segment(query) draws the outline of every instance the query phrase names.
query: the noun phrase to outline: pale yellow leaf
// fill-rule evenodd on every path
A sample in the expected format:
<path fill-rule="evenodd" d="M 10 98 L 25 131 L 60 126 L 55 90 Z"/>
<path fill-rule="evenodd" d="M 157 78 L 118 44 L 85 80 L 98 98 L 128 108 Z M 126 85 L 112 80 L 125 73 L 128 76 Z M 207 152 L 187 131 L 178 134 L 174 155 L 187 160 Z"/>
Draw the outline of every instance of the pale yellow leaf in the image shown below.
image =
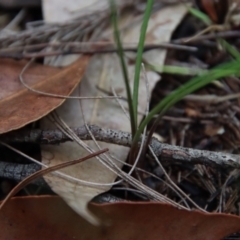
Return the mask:
<path fill-rule="evenodd" d="M 90 62 L 84 78 L 79 86 L 73 94 L 76 96 L 86 96 L 90 97 L 97 96 L 104 96 L 104 93 L 97 89 L 102 89 L 106 92 L 112 93 L 112 85 L 118 95 L 126 97 L 126 93 L 119 60 L 116 54 L 106 54 L 104 55 L 97 55 L 93 56 Z M 87 207 L 88 202 L 95 196 L 110 189 L 110 186 L 98 187 L 91 187 L 51 175 L 44 177 L 53 190 L 57 193 L 77 212 L 93 224 L 98 224 L 97 220 L 89 211 Z M 95 124 L 102 127 L 130 132 L 130 123 L 120 107 L 115 100 L 105 99 L 81 100 L 84 117 L 87 123 L 91 124 Z M 81 180 L 97 183 L 113 183 L 117 175 L 115 175 L 95 158 L 61 171 Z M 77 143 L 71 142 L 60 144 L 60 146 L 42 146 L 43 157 L 42 159 L 45 164 L 54 165 L 64 161 L 77 159 L 87 154 Z M 57 109 L 58 115 L 71 127 L 80 126 L 84 124 L 83 117 L 80 106 L 80 100 L 67 100 L 62 106 Z M 155 34 L 155 28 L 157 28 L 160 22 L 168 22 L 172 20 L 176 24 L 171 24 L 168 30 L 168 38 L 164 38 L 163 42 L 170 39 L 171 33 L 178 24 L 174 19 L 174 14 L 165 15 L 166 19 L 160 19 L 160 16 L 155 14 L 150 23 L 151 34 Z M 147 96 L 144 74 L 141 74 L 139 93 L 139 122 L 141 121 L 142 115 L 145 112 Z M 103 143 L 99 143 L 102 148 L 106 147 L 110 149 L 110 154 L 124 162 L 128 154 L 128 148 L 110 144 Z M 138 25 L 134 25 L 122 34 L 123 39 L 137 43 L 141 24 L 138 20 Z M 160 78 L 159 75 L 153 72 L 147 72 L 149 84 L 150 94 L 155 85 Z M 134 65 L 127 61 L 130 84 L 132 87 L 134 76 Z M 159 64 L 163 64 L 166 54 L 166 50 L 161 50 L 157 56 L 153 57 L 154 62 L 156 57 Z M 52 64 L 63 64 L 70 63 L 74 57 L 71 56 L 58 59 L 58 63 Z M 43 128 L 57 128 L 46 119 L 43 119 L 42 124 Z M 183 17 L 186 12 L 181 7 L 173 9 L 178 15 Z M 98 150 L 93 141 L 87 141 L 88 146 Z M 152 41 L 153 43 L 160 42 L 159 37 L 162 34 L 158 34 Z M 77 10 L 86 3 L 84 0 L 81 6 L 81 1 L 75 1 L 80 3 L 76 8 Z M 123 163 L 115 162 L 120 168 Z M 51 13 L 46 20 L 51 21 Z M 126 102 L 120 100 L 126 108 Z M 53 9 L 57 11 L 58 3 Z M 134 19 L 131 15 L 126 19 Z M 102 36 L 106 36 L 107 31 Z M 69 5 L 67 1 L 66 7 Z M 178 21 L 182 18 L 178 17 Z M 70 15 L 66 17 L 69 19 Z"/>

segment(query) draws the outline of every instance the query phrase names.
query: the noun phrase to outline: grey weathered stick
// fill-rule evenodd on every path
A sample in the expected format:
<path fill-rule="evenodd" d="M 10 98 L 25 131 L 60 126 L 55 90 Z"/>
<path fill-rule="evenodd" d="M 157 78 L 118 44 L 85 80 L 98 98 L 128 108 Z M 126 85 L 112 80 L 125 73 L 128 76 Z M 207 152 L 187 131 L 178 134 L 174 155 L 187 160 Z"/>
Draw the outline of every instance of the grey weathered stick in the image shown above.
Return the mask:
<path fill-rule="evenodd" d="M 19 182 L 21 181 L 38 171 L 41 170 L 41 166 L 35 163 L 25 164 L 2 162 L 0 160 L 0 178 L 3 178 L 13 180 Z M 108 193 L 105 194 L 102 194 L 95 197 L 92 201 L 98 203 L 102 203 L 109 202 L 107 203 L 113 202 L 126 201 L 112 195 Z M 36 179 L 31 183 L 43 187 L 46 189 L 51 189 L 45 181 L 43 177 L 41 177 Z"/>
<path fill-rule="evenodd" d="M 161 161 L 191 163 L 196 164 L 198 163 L 212 166 L 217 165 L 223 167 L 227 167 L 240 168 L 240 156 L 226 153 L 214 152 L 180 147 L 162 143 L 157 140 L 158 139 L 153 138 L 150 144 L 153 150 L 157 157 L 161 159 Z M 45 130 L 47 131 L 39 130 L 20 130 L 2 135 L 1 134 L 0 140 L 7 142 L 32 142 L 44 144 L 57 144 L 62 143 L 68 141 L 72 141 L 66 135 L 59 130 Z M 89 125 L 89 128 L 94 136 L 99 141 L 121 145 L 130 147 L 132 143 L 132 137 L 130 133 L 109 129 L 102 128 L 94 125 Z M 91 140 L 91 137 L 87 130 L 85 126 L 71 129 L 77 134 L 76 135 L 83 140 Z"/>
<path fill-rule="evenodd" d="M 0 178 L 2 178 L 14 180 L 18 182 L 21 181 L 30 175 L 36 172 L 37 171 L 41 170 L 41 166 L 37 164 L 33 163 L 27 164 L 23 164 L 7 162 L 1 162 L 0 160 Z M 47 185 L 43 178 L 39 178 L 32 182 L 35 184 L 41 186 L 47 186 Z"/>

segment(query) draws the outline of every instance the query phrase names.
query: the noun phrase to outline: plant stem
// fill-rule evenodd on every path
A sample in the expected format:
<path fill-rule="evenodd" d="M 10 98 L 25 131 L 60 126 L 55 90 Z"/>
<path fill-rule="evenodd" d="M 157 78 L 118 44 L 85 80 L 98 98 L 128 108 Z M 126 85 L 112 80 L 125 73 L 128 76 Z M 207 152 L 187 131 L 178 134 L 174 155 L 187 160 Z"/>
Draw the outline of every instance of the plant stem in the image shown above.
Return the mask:
<path fill-rule="evenodd" d="M 110 0 L 111 11 L 112 15 L 112 21 L 114 29 L 114 35 L 116 43 L 117 43 L 118 53 L 121 65 L 122 71 L 126 89 L 128 102 L 129 112 L 130 116 L 130 120 L 132 136 L 134 136 L 136 132 L 137 126 L 135 117 L 134 113 L 134 109 L 133 104 L 131 90 L 129 83 L 129 79 L 126 64 L 124 58 L 124 54 L 123 47 L 121 42 L 119 30 L 118 25 L 117 14 L 115 2 L 114 0 Z"/>
<path fill-rule="evenodd" d="M 154 1 L 155 0 L 148 0 L 146 8 L 143 19 L 143 21 L 141 29 L 139 41 L 137 55 L 135 70 L 134 80 L 133 97 L 133 98 L 134 118 L 136 127 L 138 124 L 137 117 L 138 103 L 139 83 L 141 68 L 142 60 L 142 56 L 144 48 L 145 38 L 147 30 L 148 24 L 150 17 Z"/>

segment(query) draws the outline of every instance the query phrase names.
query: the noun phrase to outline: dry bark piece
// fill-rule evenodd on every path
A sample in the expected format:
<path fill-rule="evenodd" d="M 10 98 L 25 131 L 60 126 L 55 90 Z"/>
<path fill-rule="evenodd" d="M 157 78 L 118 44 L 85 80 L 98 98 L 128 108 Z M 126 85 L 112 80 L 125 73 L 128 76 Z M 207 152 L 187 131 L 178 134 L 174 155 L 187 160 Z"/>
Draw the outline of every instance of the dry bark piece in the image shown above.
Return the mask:
<path fill-rule="evenodd" d="M 20 128 L 31 122 L 35 121 L 46 115 L 60 105 L 66 100 L 62 98 L 50 97 L 35 93 L 29 90 L 22 85 L 19 80 L 19 75 L 26 63 L 26 61 L 18 61 L 6 59 L 1 59 L 0 66 L 0 87 L 1 85 L 0 94 L 0 134 Z M 37 64 L 33 64 L 28 68 L 24 74 L 24 79 L 26 83 L 34 89 L 44 92 L 62 95 L 69 95 L 80 81 L 83 75 L 88 62 L 89 57 L 85 56 L 71 65 L 61 69 Z"/>
<path fill-rule="evenodd" d="M 100 217 L 104 219 L 106 224 L 100 227 L 95 227 L 87 222 L 68 207 L 59 197 L 53 196 L 31 196 L 27 197 L 19 197 L 11 199 L 7 205 L 2 210 L 0 216 L 1 239 L 36 239 L 40 240 L 51 239 L 65 240 L 76 239 L 94 239 L 103 240 L 107 239 L 116 240 L 123 239 L 127 240 L 134 239 L 143 240 L 147 239 L 151 240 L 155 239 L 168 240 L 182 239 L 187 240 L 218 240 L 232 233 L 240 230 L 240 217 L 227 214 L 220 214 L 216 213 L 210 214 L 206 214 L 194 211 L 179 210 L 169 205 L 165 204 L 149 202 L 148 203 L 126 202 L 99 204 L 91 204 L 90 208 Z"/>

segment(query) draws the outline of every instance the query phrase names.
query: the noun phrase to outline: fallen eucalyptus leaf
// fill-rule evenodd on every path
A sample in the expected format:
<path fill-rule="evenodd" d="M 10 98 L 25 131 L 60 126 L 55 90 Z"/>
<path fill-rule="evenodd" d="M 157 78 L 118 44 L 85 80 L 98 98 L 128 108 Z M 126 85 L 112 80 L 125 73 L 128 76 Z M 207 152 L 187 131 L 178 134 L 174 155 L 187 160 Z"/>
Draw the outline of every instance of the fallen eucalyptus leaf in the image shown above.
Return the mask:
<path fill-rule="evenodd" d="M 230 234 L 240 230 L 240 217 L 228 214 L 210 213 L 201 213 L 197 211 L 192 211 L 180 210 L 166 204 L 158 203 L 121 202 L 108 204 L 90 204 L 90 207 L 106 224 L 99 227 L 94 226 L 87 222 L 66 205 L 61 198 L 54 196 L 31 196 L 27 197 L 20 197 L 12 198 L 0 213 L 0 217 L 1 239 L 16 239 L 20 240 L 31 239 L 43 240 L 48 239 L 68 240 L 77 239 L 94 239 L 103 240 L 107 239 L 116 240 L 129 240 L 133 239 L 144 240 L 156 240 L 154 239 L 169 240 L 181 239 L 188 240 L 218 240 Z"/>
<path fill-rule="evenodd" d="M 27 63 L 27 61 L 18 61 L 7 59 L 1 59 L 0 64 L 0 83 L 1 87 L 0 92 L 0 134 L 8 132 L 22 127 L 43 117 L 63 103 L 66 99 L 60 98 L 45 96 L 31 91 L 24 87 L 19 80 L 19 74 Z M 33 64 L 28 68 L 24 74 L 24 81 L 32 88 L 39 91 L 55 94 L 64 95 L 69 95 L 81 80 L 88 62 L 89 57 L 87 56 L 69 66 L 61 69 L 42 65 L 40 64 Z"/>

